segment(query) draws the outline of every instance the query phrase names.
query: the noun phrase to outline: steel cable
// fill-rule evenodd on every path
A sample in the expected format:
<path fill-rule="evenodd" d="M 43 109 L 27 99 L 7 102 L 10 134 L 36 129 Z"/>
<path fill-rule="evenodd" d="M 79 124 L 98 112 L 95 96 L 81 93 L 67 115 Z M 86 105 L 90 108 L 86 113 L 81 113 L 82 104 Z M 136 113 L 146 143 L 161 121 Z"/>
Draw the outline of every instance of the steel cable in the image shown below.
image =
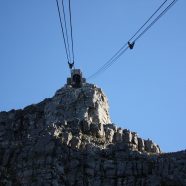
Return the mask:
<path fill-rule="evenodd" d="M 69 56 L 67 50 L 67 44 L 66 43 L 64 31 L 62 22 L 60 10 L 58 0 L 56 0 L 57 7 L 58 11 L 58 15 L 59 17 L 61 29 L 64 43 L 65 47 L 66 54 L 67 60 L 68 62 L 69 60 Z"/>
<path fill-rule="evenodd" d="M 61 0 L 62 4 L 62 9 L 63 9 L 62 13 L 63 11 L 64 20 L 65 30 L 66 36 L 67 46 L 69 57 L 69 61 L 67 62 L 71 62 L 71 56 L 69 44 L 68 34 L 67 29 L 66 18 L 64 4 L 63 0 Z"/>
<path fill-rule="evenodd" d="M 112 64 L 116 62 L 119 57 L 125 53 L 128 48 L 128 43 L 125 43 L 114 55 L 114 56 L 105 63 L 102 67 L 98 69 L 95 73 L 88 77 L 88 79 L 90 79 L 96 76 L 102 72 L 108 69 Z M 148 29 L 150 29 L 164 14 L 179 0 L 175 0 L 167 6 L 150 25 L 135 39 L 134 42 L 138 40 L 142 35 L 146 33 Z M 168 0 L 165 0 L 158 8 L 150 17 L 137 31 L 129 40 L 130 42 L 144 27 L 155 15 L 164 5 L 167 1 Z"/>
<path fill-rule="evenodd" d="M 74 47 L 73 36 L 73 32 L 72 21 L 72 17 L 71 13 L 72 15 L 71 10 L 71 0 L 69 0 L 69 9 L 70 19 L 70 23 L 71 37 L 71 43 L 72 55 L 73 61 L 72 61 L 73 63 L 75 59 L 74 58 Z"/>

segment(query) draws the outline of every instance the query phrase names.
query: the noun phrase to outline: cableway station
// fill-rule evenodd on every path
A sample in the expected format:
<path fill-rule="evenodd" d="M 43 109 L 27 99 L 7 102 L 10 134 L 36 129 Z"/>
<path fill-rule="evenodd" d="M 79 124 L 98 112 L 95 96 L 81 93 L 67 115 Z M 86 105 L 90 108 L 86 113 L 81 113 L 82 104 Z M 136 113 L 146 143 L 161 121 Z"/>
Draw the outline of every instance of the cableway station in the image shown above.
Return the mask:
<path fill-rule="evenodd" d="M 86 80 L 87 79 L 83 78 L 82 73 L 80 69 L 72 69 L 71 72 L 71 77 L 69 78 L 67 78 L 67 85 L 70 85 L 74 88 L 81 88 L 85 83 L 86 85 Z"/>

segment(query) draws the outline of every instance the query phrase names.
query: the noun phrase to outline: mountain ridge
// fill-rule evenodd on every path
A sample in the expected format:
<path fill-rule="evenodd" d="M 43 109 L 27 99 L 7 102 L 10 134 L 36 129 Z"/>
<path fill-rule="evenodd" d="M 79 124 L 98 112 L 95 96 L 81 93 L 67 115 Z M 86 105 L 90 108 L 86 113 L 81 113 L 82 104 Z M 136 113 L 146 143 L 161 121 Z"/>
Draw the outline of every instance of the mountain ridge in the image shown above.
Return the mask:
<path fill-rule="evenodd" d="M 110 118 L 108 101 L 102 90 L 96 86 L 88 83 L 80 77 L 76 76 L 77 79 L 73 79 L 73 73 L 71 78 L 67 80 L 67 84 L 56 92 L 52 98 L 45 99 L 39 103 L 31 105 L 19 110 L 12 110 L 8 112 L 0 112 L 0 185 L 56 185 L 73 186 L 88 185 L 92 186 L 97 185 L 104 186 L 111 185 L 115 186 L 150 185 L 186 185 L 186 171 L 185 167 L 186 163 L 186 151 L 171 153 L 165 153 L 161 152 L 160 147 L 149 139 L 145 140 L 139 137 L 136 132 L 133 132 L 127 129 L 123 129 L 112 123 Z"/>

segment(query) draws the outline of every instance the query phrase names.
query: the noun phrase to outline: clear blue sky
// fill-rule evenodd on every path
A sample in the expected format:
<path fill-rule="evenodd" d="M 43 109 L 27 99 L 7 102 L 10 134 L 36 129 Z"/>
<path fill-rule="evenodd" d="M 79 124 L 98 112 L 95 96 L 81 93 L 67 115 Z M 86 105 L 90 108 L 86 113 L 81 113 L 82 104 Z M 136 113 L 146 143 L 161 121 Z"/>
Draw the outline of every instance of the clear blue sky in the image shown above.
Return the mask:
<path fill-rule="evenodd" d="M 159 144 L 164 152 L 186 149 L 186 52 L 185 48 L 186 42 L 186 21 L 185 0 L 179 0 L 177 4 L 159 21 L 137 42 L 134 50 L 126 52 L 110 69 L 91 81 L 103 89 L 109 100 L 111 117 L 113 122 L 120 126 L 137 132 L 143 138 L 149 138 Z M 66 62 L 65 52 L 59 22 L 55 0 L 31 0 L 27 1 L 23 0 L 0 0 L 0 7 L 0 111 L 22 108 L 30 104 L 42 101 L 44 98 L 53 96 L 56 90 L 64 85 L 69 72 Z M 72 0 L 72 9 L 74 36 L 74 44 L 76 63 L 76 67 L 81 69 L 86 77 L 92 74 L 114 54 L 132 35 L 147 19 L 164 0 L 158 0 L 154 1 L 144 0 Z"/>

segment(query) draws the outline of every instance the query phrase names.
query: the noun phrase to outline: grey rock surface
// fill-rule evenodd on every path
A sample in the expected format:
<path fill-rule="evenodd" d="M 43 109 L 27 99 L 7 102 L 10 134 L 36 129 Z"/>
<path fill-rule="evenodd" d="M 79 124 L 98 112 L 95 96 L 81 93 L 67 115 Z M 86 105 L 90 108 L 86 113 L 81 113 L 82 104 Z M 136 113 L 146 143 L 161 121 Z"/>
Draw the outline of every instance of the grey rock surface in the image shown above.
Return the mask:
<path fill-rule="evenodd" d="M 67 85 L 56 92 L 54 96 L 39 103 L 31 105 L 21 110 L 12 110 L 8 112 L 0 112 L 0 185 L 14 186 L 15 185 L 40 185 L 83 186 L 166 186 L 186 185 L 186 151 L 171 153 L 162 153 L 158 145 L 149 139 L 145 140 L 139 137 L 136 133 L 129 130 L 120 128 L 111 122 L 109 114 L 109 108 L 107 99 L 102 90 L 94 85 L 85 83 L 81 88 L 73 88 Z"/>

